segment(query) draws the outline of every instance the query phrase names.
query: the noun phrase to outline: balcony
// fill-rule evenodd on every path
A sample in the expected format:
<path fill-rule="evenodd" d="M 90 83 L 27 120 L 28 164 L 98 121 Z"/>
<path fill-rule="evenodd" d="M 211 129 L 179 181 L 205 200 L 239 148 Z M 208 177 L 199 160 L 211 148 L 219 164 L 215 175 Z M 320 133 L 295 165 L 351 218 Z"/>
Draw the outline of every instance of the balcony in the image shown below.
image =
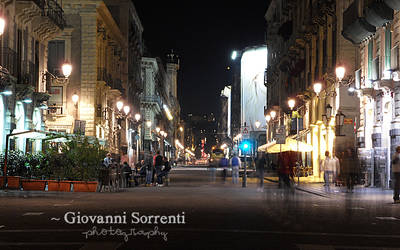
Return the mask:
<path fill-rule="evenodd" d="M 376 28 L 367 22 L 364 17 L 359 17 L 357 5 L 354 1 L 343 13 L 343 27 L 342 34 L 344 38 L 350 41 L 355 44 L 358 44 L 368 37 L 374 34 L 376 30 Z"/>
<path fill-rule="evenodd" d="M 388 7 L 389 6 L 391 9 L 396 10 L 400 10 L 400 1 L 396 0 L 384 0 L 384 1 Z"/>
<path fill-rule="evenodd" d="M 18 77 L 17 60 L 17 53 L 13 50 L 7 47 L 0 47 L 0 65 L 8 70 L 10 74 L 11 75 L 17 78 Z"/>
<path fill-rule="evenodd" d="M 15 9 L 15 15 L 17 19 L 23 24 L 31 23 L 33 28 L 33 32 L 37 33 L 41 39 L 45 40 L 50 39 L 56 36 L 60 31 L 64 29 L 65 23 L 64 12 L 60 5 L 54 0 L 16 0 Z"/>
<path fill-rule="evenodd" d="M 54 0 L 47 0 L 46 3 L 44 10 L 44 16 L 46 16 L 50 19 L 62 30 L 64 29 L 66 23 L 63 10 L 59 4 Z M 35 0 L 38 1 L 42 1 L 40 0 Z"/>
<path fill-rule="evenodd" d="M 47 115 L 53 116 L 57 115 L 60 116 L 58 115 L 63 115 L 63 106 L 48 106 L 47 113 Z"/>
<path fill-rule="evenodd" d="M 365 14 L 365 18 L 368 23 L 378 28 L 381 27 L 386 23 L 392 20 L 393 20 L 394 15 L 394 11 L 382 1 L 377 1 L 375 0 L 365 8 L 364 12 Z"/>
<path fill-rule="evenodd" d="M 161 96 L 153 95 L 150 95 L 146 96 L 141 96 L 141 103 L 144 104 L 152 105 L 156 105 L 157 107 L 158 112 L 160 112 L 162 108 L 162 101 L 160 97 Z"/>
<path fill-rule="evenodd" d="M 122 82 L 122 80 L 118 79 L 113 79 L 111 74 L 108 73 L 106 69 L 107 68 L 98 67 L 97 70 L 97 79 L 98 81 L 102 81 L 106 83 L 106 85 L 113 89 L 117 89 L 118 90 L 123 94 L 125 90 L 123 87 Z"/>

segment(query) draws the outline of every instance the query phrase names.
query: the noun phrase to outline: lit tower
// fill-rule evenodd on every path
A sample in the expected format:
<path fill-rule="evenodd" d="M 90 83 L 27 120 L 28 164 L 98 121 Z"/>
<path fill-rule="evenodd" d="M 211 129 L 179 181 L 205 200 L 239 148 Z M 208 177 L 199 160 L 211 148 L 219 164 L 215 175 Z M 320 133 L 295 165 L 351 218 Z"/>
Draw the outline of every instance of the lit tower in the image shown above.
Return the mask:
<path fill-rule="evenodd" d="M 178 55 L 174 54 L 174 52 L 172 49 L 171 52 L 168 54 L 167 55 L 166 63 L 167 69 L 167 73 L 170 89 L 172 95 L 177 99 L 177 73 L 179 69 L 179 59 Z"/>
<path fill-rule="evenodd" d="M 173 119 L 173 141 L 175 141 L 178 137 L 179 130 L 180 112 L 180 106 L 178 101 L 177 90 L 177 78 L 179 67 L 179 58 L 172 49 L 166 56 L 166 67 L 167 81 L 166 92 L 170 99 L 169 104 L 171 105 L 170 109 L 172 114 L 175 119 Z M 177 151 L 175 151 L 175 157 L 177 157 Z"/>

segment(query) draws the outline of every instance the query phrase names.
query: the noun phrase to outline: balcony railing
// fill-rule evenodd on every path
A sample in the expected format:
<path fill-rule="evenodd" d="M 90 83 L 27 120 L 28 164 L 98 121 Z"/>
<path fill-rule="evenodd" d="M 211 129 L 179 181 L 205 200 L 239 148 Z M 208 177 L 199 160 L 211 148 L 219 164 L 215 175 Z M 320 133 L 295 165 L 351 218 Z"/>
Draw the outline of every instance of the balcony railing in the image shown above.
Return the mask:
<path fill-rule="evenodd" d="M 47 110 L 47 114 L 50 115 L 62 115 L 63 113 L 63 106 L 49 106 Z"/>
<path fill-rule="evenodd" d="M 144 103 L 154 103 L 159 104 L 157 105 L 161 108 L 162 106 L 162 102 L 160 96 L 154 95 L 150 95 L 146 96 L 141 96 L 141 102 Z"/>
<path fill-rule="evenodd" d="M 54 0 L 46 0 L 46 3 L 44 11 L 44 16 L 46 16 L 54 22 L 60 29 L 64 29 L 66 23 L 63 10 L 59 4 Z M 41 2 L 40 0 L 36 0 L 36 1 L 40 1 Z"/>
<path fill-rule="evenodd" d="M 17 2 L 32 2 L 36 4 L 40 9 L 44 10 L 46 1 L 44 0 L 17 0 Z"/>
<path fill-rule="evenodd" d="M 0 65 L 8 70 L 11 76 L 18 77 L 17 62 L 17 53 L 13 50 L 7 47 L 0 47 Z"/>

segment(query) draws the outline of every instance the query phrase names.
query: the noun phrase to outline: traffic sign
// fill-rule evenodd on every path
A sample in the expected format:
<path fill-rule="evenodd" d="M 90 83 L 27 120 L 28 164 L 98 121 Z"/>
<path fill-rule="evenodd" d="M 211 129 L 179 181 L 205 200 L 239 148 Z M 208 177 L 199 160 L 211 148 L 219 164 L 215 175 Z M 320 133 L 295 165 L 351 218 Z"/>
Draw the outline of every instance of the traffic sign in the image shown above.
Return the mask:
<path fill-rule="evenodd" d="M 283 125 L 281 125 L 281 126 L 277 128 L 276 133 L 275 140 L 276 138 L 276 144 L 285 144 L 286 142 L 286 127 Z"/>
<path fill-rule="evenodd" d="M 242 128 L 242 134 L 243 138 L 248 138 L 249 136 L 249 127 L 247 126 L 243 127 Z"/>

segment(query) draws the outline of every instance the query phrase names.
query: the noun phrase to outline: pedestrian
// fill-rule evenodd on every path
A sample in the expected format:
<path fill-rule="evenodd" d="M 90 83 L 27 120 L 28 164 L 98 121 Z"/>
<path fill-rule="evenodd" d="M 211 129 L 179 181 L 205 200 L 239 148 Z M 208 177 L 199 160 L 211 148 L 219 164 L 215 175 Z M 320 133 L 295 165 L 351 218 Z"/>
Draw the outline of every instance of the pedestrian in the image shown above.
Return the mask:
<path fill-rule="evenodd" d="M 145 164 L 146 170 L 146 186 L 151 186 L 152 182 L 153 174 L 153 160 L 151 156 L 152 155 L 147 155 L 145 159 L 144 166 Z"/>
<path fill-rule="evenodd" d="M 343 156 L 342 162 L 343 174 L 345 178 L 346 182 L 347 192 L 353 193 L 354 187 L 355 181 L 359 166 L 359 162 L 357 157 L 354 152 L 354 149 L 350 148 L 347 148 L 344 153 Z"/>
<path fill-rule="evenodd" d="M 123 186 L 126 187 L 130 187 L 130 179 L 132 172 L 132 170 L 128 163 L 125 161 L 123 164 L 122 170 L 123 180 Z"/>
<path fill-rule="evenodd" d="M 103 163 L 106 168 L 110 168 L 111 163 L 112 165 L 113 159 L 111 157 L 111 153 L 107 153 L 106 157 L 104 158 Z"/>
<path fill-rule="evenodd" d="M 283 187 L 290 188 L 292 187 L 292 184 L 291 179 L 293 175 L 293 168 L 296 162 L 296 161 L 293 156 L 294 156 L 293 152 L 289 151 L 285 152 L 281 152 L 278 157 L 278 162 L 279 168 L 278 166 L 279 182 L 279 187 Z"/>
<path fill-rule="evenodd" d="M 320 165 L 321 167 L 321 171 L 325 172 L 324 173 L 324 184 L 325 190 L 326 192 L 330 192 L 330 187 L 331 179 L 332 177 L 332 182 L 334 181 L 339 170 L 339 160 L 334 156 L 330 156 L 330 152 L 326 150 L 325 155 L 325 159 L 321 161 Z"/>
<path fill-rule="evenodd" d="M 135 164 L 135 172 L 138 173 L 142 167 L 143 165 L 144 167 L 144 160 L 143 159 L 139 161 Z"/>
<path fill-rule="evenodd" d="M 223 170 L 223 182 L 227 181 L 226 180 L 227 174 L 227 169 L 229 166 L 229 161 L 224 155 L 223 159 L 222 157 L 219 163 L 219 165 Z"/>
<path fill-rule="evenodd" d="M 170 162 L 169 162 L 167 157 L 164 156 L 163 159 L 163 166 L 162 170 L 157 176 L 157 177 L 159 180 L 158 184 L 160 185 L 158 186 L 163 186 L 163 177 L 168 178 L 169 171 L 171 170 L 171 166 Z"/>
<path fill-rule="evenodd" d="M 235 153 L 232 158 L 230 160 L 230 165 L 232 168 L 232 183 L 234 184 L 238 184 L 239 182 L 239 169 L 241 166 L 241 162 L 239 157 L 238 157 Z"/>
<path fill-rule="evenodd" d="M 160 151 L 157 151 L 157 153 L 154 158 L 154 167 L 156 172 L 157 178 L 156 185 L 158 186 L 162 186 L 162 175 L 161 175 L 163 168 L 164 164 L 163 157 L 160 153 Z"/>
<path fill-rule="evenodd" d="M 400 203 L 399 197 L 400 187 L 400 146 L 398 146 L 396 147 L 396 151 L 394 154 L 392 158 L 392 171 L 394 179 L 394 186 L 393 190 L 394 194 L 393 197 L 394 203 Z"/>
<path fill-rule="evenodd" d="M 267 158 L 265 153 L 263 152 L 259 152 L 257 156 L 256 165 L 256 170 L 259 180 L 259 187 L 258 185 L 257 191 L 262 192 L 264 191 L 264 169 L 267 164 Z"/>

